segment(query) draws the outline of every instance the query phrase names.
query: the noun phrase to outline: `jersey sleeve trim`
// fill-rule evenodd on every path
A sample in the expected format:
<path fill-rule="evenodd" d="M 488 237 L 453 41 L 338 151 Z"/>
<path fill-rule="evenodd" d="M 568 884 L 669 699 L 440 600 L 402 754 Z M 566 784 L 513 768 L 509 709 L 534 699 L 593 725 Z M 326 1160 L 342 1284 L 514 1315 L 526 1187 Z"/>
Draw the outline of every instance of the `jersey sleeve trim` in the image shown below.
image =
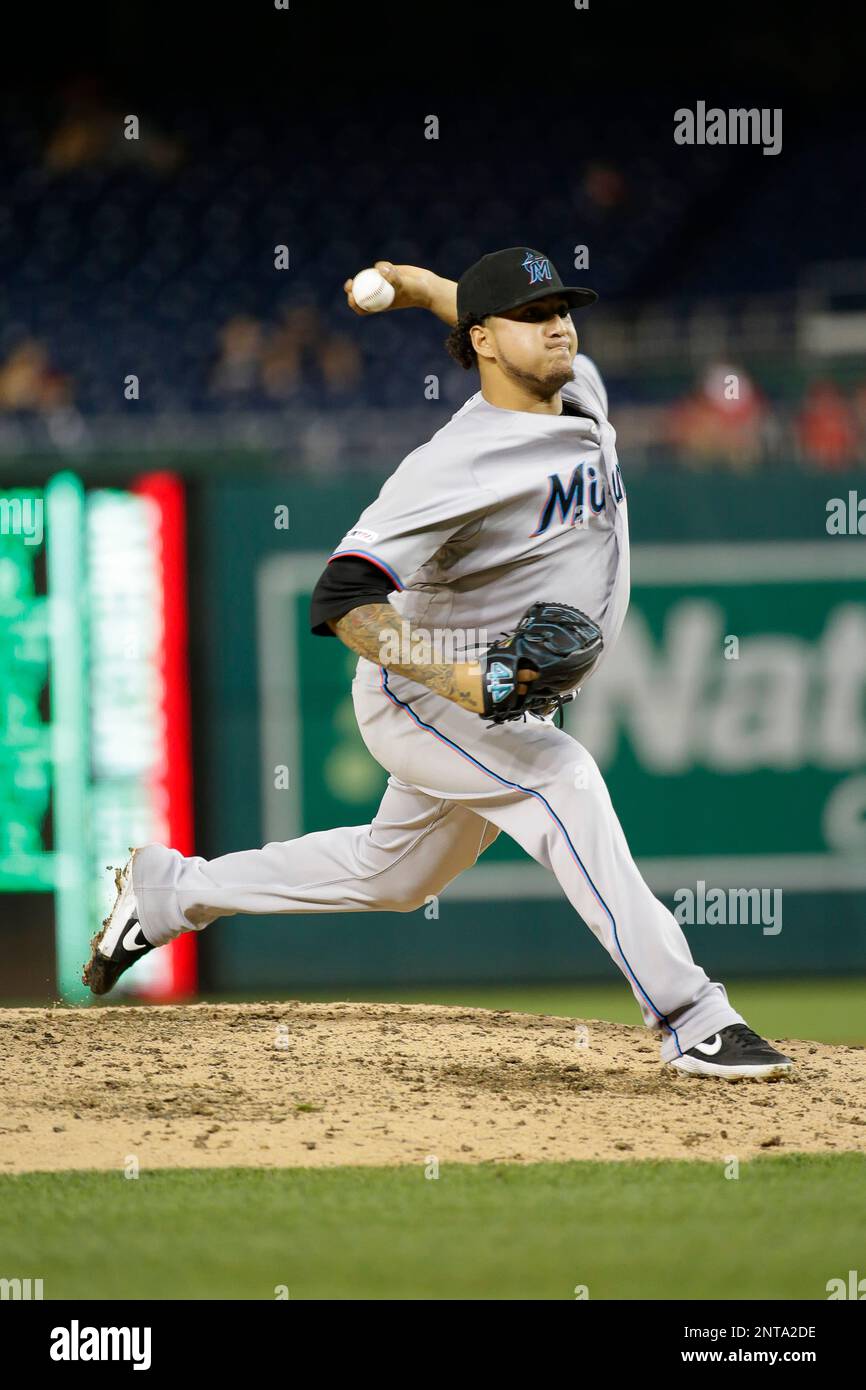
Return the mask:
<path fill-rule="evenodd" d="M 341 550 L 336 552 L 329 557 L 329 564 L 334 560 L 345 557 L 355 557 L 364 559 L 387 575 L 393 582 L 396 590 L 402 592 L 404 587 L 395 571 L 379 558 L 365 551 L 354 549 L 352 550 Z"/>

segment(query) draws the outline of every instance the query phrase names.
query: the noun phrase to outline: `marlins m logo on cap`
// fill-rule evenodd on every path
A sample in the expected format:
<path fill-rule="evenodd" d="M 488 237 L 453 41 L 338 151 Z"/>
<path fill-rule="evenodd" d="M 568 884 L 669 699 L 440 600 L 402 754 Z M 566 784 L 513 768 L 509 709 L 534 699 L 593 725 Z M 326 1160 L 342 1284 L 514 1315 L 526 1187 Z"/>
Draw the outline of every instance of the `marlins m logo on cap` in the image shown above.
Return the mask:
<path fill-rule="evenodd" d="M 598 294 L 588 288 L 563 285 L 554 263 L 542 252 L 524 245 L 504 249 L 485 255 L 462 274 L 457 287 L 457 318 L 472 314 L 479 322 L 488 316 L 504 314 L 513 309 L 547 297 L 555 291 L 568 302 L 570 308 L 581 308 L 596 301 Z"/>
<path fill-rule="evenodd" d="M 543 283 L 545 281 L 551 282 L 553 278 L 550 265 L 549 259 L 528 249 L 522 265 L 528 271 L 531 285 Z"/>

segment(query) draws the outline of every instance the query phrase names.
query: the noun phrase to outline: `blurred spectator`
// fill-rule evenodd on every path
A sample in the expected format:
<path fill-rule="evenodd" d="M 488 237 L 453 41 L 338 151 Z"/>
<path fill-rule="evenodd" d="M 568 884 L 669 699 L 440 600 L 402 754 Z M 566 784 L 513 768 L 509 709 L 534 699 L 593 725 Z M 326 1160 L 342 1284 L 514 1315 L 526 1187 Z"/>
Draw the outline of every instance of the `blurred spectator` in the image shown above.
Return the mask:
<path fill-rule="evenodd" d="M 362 371 L 361 355 L 355 342 L 344 334 L 332 334 L 325 339 L 321 345 L 318 355 L 319 364 L 326 387 L 331 394 L 347 394 L 357 390 L 361 381 Z"/>
<path fill-rule="evenodd" d="M 273 401 L 289 400 L 304 386 L 323 389 L 331 396 L 349 394 L 358 389 L 362 375 L 362 356 L 355 342 L 347 334 L 330 332 L 316 307 L 312 305 L 298 305 L 285 310 L 280 323 L 269 332 L 255 319 L 247 315 L 238 315 L 229 320 L 220 332 L 220 354 L 211 378 L 211 387 L 215 394 L 236 399 L 251 398 L 261 394 Z"/>
<path fill-rule="evenodd" d="M 845 470 L 854 460 L 857 453 L 857 432 L 854 412 L 838 387 L 830 380 L 817 380 L 810 385 L 796 423 L 796 432 L 801 451 L 807 461 L 826 471 Z"/>
<path fill-rule="evenodd" d="M 35 339 L 25 339 L 16 346 L 0 366 L 0 410 L 12 412 L 31 412 L 45 414 L 64 409 L 70 405 L 72 396 L 72 384 L 68 377 L 53 367 L 45 347 Z"/>
<path fill-rule="evenodd" d="M 282 317 L 282 332 L 295 348 L 306 353 L 314 352 L 327 330 L 316 307 L 311 304 L 301 304 L 285 308 Z"/>
<path fill-rule="evenodd" d="M 215 394 L 234 398 L 253 397 L 259 389 L 260 365 L 263 346 L 263 333 L 261 324 L 249 315 L 236 315 L 226 323 L 220 333 L 220 355 L 213 373 L 211 385 Z"/>
<path fill-rule="evenodd" d="M 590 162 L 584 175 L 583 182 L 584 192 L 596 208 L 606 211 L 616 209 L 623 205 L 627 196 L 626 182 L 620 170 L 609 164 L 597 162 Z"/>
<path fill-rule="evenodd" d="M 145 165 L 160 173 L 171 173 L 182 160 L 181 143 L 166 137 L 155 129 L 152 120 L 137 113 L 123 113 L 111 108 L 105 103 L 97 83 L 87 78 L 78 78 L 66 86 L 62 94 L 65 112 L 47 142 L 44 157 L 46 167 L 53 172 L 64 173 L 91 166 L 112 166 L 136 163 Z M 128 134 L 127 118 L 138 114 L 139 126 L 135 139 Z"/>
<path fill-rule="evenodd" d="M 719 363 L 708 368 L 696 390 L 668 410 L 665 431 L 667 442 L 675 448 L 687 466 L 698 468 L 719 463 L 741 472 L 752 470 L 762 459 L 764 427 L 768 418 L 768 408 L 746 372 L 729 364 Z"/>
<path fill-rule="evenodd" d="M 852 413 L 857 434 L 857 458 L 860 463 L 866 462 L 866 380 L 857 385 L 854 391 L 851 402 Z"/>
<path fill-rule="evenodd" d="M 265 392 L 271 399 L 279 400 L 291 397 L 306 379 L 310 379 L 313 374 L 311 368 L 318 348 L 327 331 L 315 306 L 304 303 L 284 310 L 281 323 L 269 336 L 262 364 L 262 381 Z"/>

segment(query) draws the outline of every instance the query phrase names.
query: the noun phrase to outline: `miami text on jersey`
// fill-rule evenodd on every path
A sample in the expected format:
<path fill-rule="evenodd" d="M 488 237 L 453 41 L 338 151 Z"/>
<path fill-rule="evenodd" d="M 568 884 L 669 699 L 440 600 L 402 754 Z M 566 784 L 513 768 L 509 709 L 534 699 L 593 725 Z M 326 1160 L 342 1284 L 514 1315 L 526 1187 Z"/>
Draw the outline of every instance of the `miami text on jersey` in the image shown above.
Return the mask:
<path fill-rule="evenodd" d="M 590 513 L 599 514 L 605 509 L 606 482 L 594 464 L 582 462 L 573 469 L 567 488 L 558 474 L 549 475 L 547 495 L 543 504 L 536 529 L 530 535 L 534 537 L 544 533 L 551 525 L 556 517 L 562 522 L 574 526 L 584 524 Z M 612 493 L 617 505 L 623 500 L 624 492 L 620 467 L 617 462 L 611 476 Z"/>

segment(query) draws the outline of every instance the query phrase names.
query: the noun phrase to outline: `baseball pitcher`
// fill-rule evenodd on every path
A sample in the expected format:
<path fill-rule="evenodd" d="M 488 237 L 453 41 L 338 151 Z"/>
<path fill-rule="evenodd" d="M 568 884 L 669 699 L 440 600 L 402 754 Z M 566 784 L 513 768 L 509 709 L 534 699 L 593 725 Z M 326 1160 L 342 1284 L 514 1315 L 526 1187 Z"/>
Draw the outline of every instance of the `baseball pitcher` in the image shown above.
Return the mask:
<path fill-rule="evenodd" d="M 480 388 L 433 437 L 406 457 L 334 551 L 312 597 L 312 631 L 342 641 L 359 656 L 352 692 L 363 742 L 390 776 L 372 824 L 323 831 L 208 860 L 155 843 L 136 849 L 117 877 L 117 900 L 95 941 L 83 977 L 94 994 L 105 994 L 141 955 L 227 915 L 380 910 L 410 912 L 440 893 L 504 831 L 556 877 L 565 896 L 614 961 L 633 992 L 646 1025 L 660 1035 L 662 1061 L 702 1075 L 767 1077 L 789 1070 L 792 1061 L 754 1033 L 696 961 L 674 916 L 654 897 L 635 865 L 602 776 L 589 751 L 559 726 L 558 710 L 597 669 L 618 638 L 629 600 L 629 546 L 626 493 L 601 376 L 578 346 L 572 312 L 596 301 L 593 290 L 564 285 L 548 256 L 519 246 L 485 255 L 455 283 L 418 267 L 376 264 L 395 291 L 392 308 L 424 307 L 451 326 L 447 349 L 463 367 L 480 375 Z M 346 281 L 349 306 L 361 313 Z"/>

